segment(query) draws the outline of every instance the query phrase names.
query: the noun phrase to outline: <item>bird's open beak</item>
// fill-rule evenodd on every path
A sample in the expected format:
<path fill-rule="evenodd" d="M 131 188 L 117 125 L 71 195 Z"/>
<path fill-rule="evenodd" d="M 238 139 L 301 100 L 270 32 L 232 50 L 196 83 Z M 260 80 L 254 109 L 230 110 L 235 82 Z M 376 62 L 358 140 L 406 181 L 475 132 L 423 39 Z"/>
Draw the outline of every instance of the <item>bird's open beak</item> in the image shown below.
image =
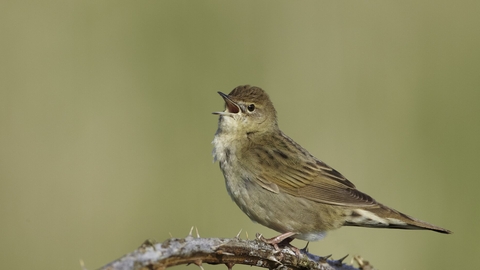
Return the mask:
<path fill-rule="evenodd" d="M 213 112 L 213 114 L 223 115 L 234 114 L 240 112 L 240 108 L 235 102 L 231 100 L 227 94 L 220 92 L 218 92 L 220 96 L 224 99 L 226 106 L 226 110 L 222 112 Z"/>

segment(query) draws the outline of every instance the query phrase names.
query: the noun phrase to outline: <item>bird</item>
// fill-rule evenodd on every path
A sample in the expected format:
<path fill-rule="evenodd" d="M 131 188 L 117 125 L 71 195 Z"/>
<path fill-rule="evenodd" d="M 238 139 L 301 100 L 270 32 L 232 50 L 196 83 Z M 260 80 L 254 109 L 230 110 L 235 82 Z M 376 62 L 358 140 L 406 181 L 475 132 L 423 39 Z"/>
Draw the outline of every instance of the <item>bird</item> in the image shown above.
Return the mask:
<path fill-rule="evenodd" d="M 219 116 L 218 127 L 212 143 L 214 147 L 213 152 L 214 161 L 218 161 L 225 180 L 227 192 L 240 209 L 253 221 L 281 233 L 280 235 L 264 241 L 273 244 L 288 243 L 294 239 L 309 241 L 317 241 L 325 237 L 327 232 L 345 226 L 423 230 L 429 230 L 449 235 L 451 231 L 417 219 L 386 206 L 365 193 L 358 190 L 355 185 L 339 172 L 314 156 L 279 129 L 276 111 L 267 93 L 258 86 L 242 85 L 235 88 L 228 94 L 218 92 L 225 102 L 225 110 L 212 113 Z"/>

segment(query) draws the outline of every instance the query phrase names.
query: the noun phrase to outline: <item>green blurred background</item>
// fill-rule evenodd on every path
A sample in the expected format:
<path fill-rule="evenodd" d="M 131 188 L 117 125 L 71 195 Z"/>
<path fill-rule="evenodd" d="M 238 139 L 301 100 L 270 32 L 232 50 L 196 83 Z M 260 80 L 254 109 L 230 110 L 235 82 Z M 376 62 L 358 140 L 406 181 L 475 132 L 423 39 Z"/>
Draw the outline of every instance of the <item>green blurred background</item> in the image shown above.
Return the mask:
<path fill-rule="evenodd" d="M 380 269 L 458 269 L 473 268 L 475 258 L 480 253 L 479 177 L 476 171 L 480 158 L 480 1 L 466 1 L 123 1 L 103 1 L 1 1 L 0 8 L 0 261 L 4 269 L 80 269 L 79 260 L 83 260 L 89 269 L 97 268 L 136 248 L 148 237 L 161 241 L 171 237 L 185 237 L 192 225 L 197 226 L 202 237 L 233 237 L 241 228 L 252 237 L 257 231 L 271 237 L 277 233 L 250 221 L 228 197 L 218 164 L 212 164 L 211 145 L 218 118 L 210 113 L 223 109 L 223 102 L 216 91 L 228 92 L 241 83 L 266 88 L 278 110 L 280 128 L 316 156 L 343 173 L 361 189 L 384 203 L 408 214 L 454 231 L 452 236 L 432 232 L 349 228 L 332 231 L 325 240 L 309 244 L 311 252 L 336 258 L 347 254 L 363 256 Z M 205 265 L 205 269 L 222 269 L 226 267 Z M 182 266 L 177 269 L 193 269 L 197 266 Z M 300 248 L 305 242 L 294 241 Z"/>

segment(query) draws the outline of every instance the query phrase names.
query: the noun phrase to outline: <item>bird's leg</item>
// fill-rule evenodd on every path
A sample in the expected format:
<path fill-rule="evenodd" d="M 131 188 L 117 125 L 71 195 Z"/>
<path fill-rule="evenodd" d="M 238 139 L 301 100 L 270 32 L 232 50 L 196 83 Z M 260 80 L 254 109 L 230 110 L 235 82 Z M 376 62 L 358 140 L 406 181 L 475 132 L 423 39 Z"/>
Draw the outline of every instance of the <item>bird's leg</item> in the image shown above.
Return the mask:
<path fill-rule="evenodd" d="M 288 232 L 269 239 L 264 238 L 262 234 L 257 234 L 257 238 L 261 241 L 265 243 L 273 245 L 276 251 L 280 250 L 279 246 L 287 246 L 293 250 L 297 255 L 298 257 L 300 254 L 300 250 L 289 243 L 295 239 L 291 236 L 293 236 L 297 233 L 289 232 Z"/>
<path fill-rule="evenodd" d="M 258 234 L 257 233 L 257 238 L 263 242 L 269 244 L 273 245 L 277 250 L 278 248 L 278 244 L 285 245 L 287 245 L 294 239 L 290 237 L 296 234 L 296 233 L 291 232 L 287 232 L 272 238 L 267 239 L 262 236 L 264 235 Z"/>

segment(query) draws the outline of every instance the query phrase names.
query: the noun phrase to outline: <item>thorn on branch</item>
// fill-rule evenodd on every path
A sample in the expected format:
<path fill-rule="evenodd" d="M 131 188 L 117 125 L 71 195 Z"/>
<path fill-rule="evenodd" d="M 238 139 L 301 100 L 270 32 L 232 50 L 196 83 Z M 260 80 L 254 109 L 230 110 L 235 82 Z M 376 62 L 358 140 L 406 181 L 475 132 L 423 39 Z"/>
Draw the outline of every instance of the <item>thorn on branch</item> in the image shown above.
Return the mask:
<path fill-rule="evenodd" d="M 328 259 L 333 255 L 331 253 L 330 255 L 324 256 L 320 256 L 318 262 L 322 263 L 326 263 Z"/>
<path fill-rule="evenodd" d="M 306 246 L 302 249 L 299 250 L 304 253 L 308 253 L 308 250 L 309 242 L 308 240 Z"/>
<path fill-rule="evenodd" d="M 240 230 L 236 236 L 235 238 L 238 239 L 240 239 L 240 235 L 242 231 L 242 229 L 240 229 Z"/>
<path fill-rule="evenodd" d="M 200 259 L 198 259 L 194 261 L 195 266 L 196 265 L 203 270 L 204 270 L 203 266 L 202 265 L 202 260 Z"/>
<path fill-rule="evenodd" d="M 236 263 L 231 263 L 229 262 L 224 264 L 227 266 L 228 270 L 232 270 L 232 269 L 235 264 Z"/>
<path fill-rule="evenodd" d="M 343 262 L 343 261 L 347 256 L 348 258 L 348 254 L 343 257 L 339 259 L 335 260 L 334 261 L 333 263 L 337 266 L 342 266 Z"/>

